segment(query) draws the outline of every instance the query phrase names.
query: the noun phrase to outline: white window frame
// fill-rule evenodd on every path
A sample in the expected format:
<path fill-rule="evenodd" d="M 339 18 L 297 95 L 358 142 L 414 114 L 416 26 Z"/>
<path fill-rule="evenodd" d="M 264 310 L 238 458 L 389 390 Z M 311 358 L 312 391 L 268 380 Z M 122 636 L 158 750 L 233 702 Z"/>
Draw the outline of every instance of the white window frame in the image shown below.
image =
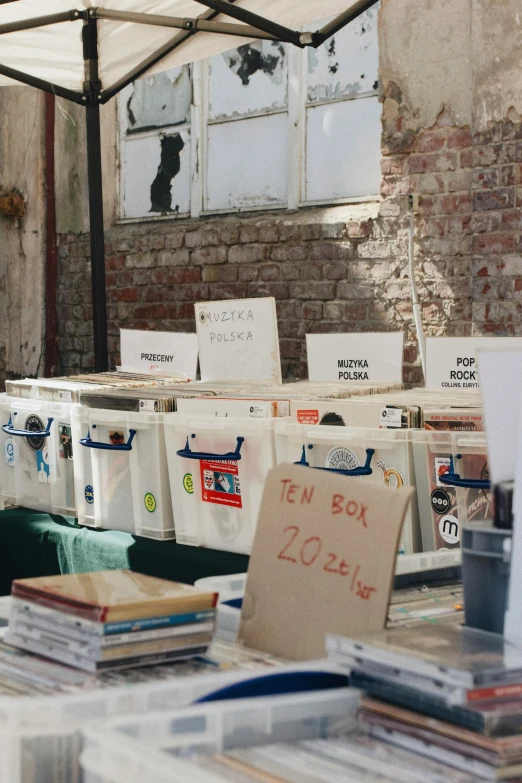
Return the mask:
<path fill-rule="evenodd" d="M 311 102 L 307 101 L 307 50 L 287 45 L 288 67 L 288 107 L 281 107 L 224 118 L 209 119 L 209 72 L 210 60 L 197 61 L 190 65 L 192 89 L 191 122 L 132 134 L 131 139 L 157 137 L 189 129 L 191 142 L 191 179 L 190 212 L 124 218 L 124 149 L 126 138 L 126 118 L 123 107 L 126 103 L 126 90 L 119 96 L 118 127 L 119 193 L 119 215 L 118 224 L 172 220 L 179 220 L 217 215 L 303 209 L 316 206 L 333 206 L 354 203 L 368 203 L 381 201 L 380 194 L 309 201 L 304 198 L 306 191 L 306 154 L 307 108 L 378 97 L 379 89 L 371 90 L 361 94 Z M 288 136 L 288 195 L 286 203 L 210 210 L 206 208 L 205 184 L 208 180 L 208 169 L 207 130 L 209 126 L 234 122 L 257 116 L 268 116 L 274 114 L 288 114 L 289 131 Z"/>

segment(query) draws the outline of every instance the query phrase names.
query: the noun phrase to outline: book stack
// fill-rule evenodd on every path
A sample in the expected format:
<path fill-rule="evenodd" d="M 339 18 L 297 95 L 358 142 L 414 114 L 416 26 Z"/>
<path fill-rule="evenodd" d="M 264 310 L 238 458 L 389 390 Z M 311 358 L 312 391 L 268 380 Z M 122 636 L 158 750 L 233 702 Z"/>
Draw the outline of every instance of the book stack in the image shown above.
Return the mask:
<path fill-rule="evenodd" d="M 205 654 L 212 640 L 215 624 L 217 594 L 181 584 L 124 570 L 117 570 L 17 580 L 12 585 L 12 607 L 5 639 L 7 644 L 91 673 L 115 669 L 143 666 L 190 658 Z"/>
<path fill-rule="evenodd" d="M 361 716 L 372 737 L 473 775 L 476 780 L 522 780 L 522 649 L 511 644 L 501 636 L 451 623 L 426 624 L 407 628 L 399 627 L 356 639 L 332 637 L 328 640 L 329 654 L 337 663 L 350 670 L 350 684 L 367 692 L 362 704 Z"/>

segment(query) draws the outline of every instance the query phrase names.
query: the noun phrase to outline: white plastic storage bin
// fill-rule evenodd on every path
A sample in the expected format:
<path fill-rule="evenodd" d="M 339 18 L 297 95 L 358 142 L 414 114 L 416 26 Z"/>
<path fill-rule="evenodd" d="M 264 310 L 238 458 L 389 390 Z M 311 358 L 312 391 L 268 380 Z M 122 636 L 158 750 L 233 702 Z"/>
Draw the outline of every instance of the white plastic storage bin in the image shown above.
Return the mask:
<path fill-rule="evenodd" d="M 191 763 L 189 756 L 219 754 L 235 749 L 281 742 L 294 742 L 343 736 L 356 728 L 359 703 L 359 692 L 348 688 L 289 695 L 221 702 L 196 706 L 175 712 L 117 719 L 86 727 L 83 732 L 84 741 L 81 762 L 85 783 L 212 783 L 221 779 Z"/>
<path fill-rule="evenodd" d="M 275 429 L 276 454 L 278 463 L 297 463 L 313 468 L 327 469 L 346 476 L 351 480 L 362 480 L 393 488 L 403 486 L 415 486 L 415 479 L 411 439 L 411 430 L 388 430 L 322 425 L 309 425 L 286 421 L 276 421 Z M 399 554 L 411 554 L 420 550 L 420 535 L 417 502 L 414 494 L 408 507 L 399 546 Z"/>
<path fill-rule="evenodd" d="M 241 614 L 242 602 L 245 591 L 247 574 L 236 574 L 216 577 L 209 577 L 198 580 L 194 585 L 200 589 L 219 592 L 219 596 L 217 608 L 217 621 L 215 638 L 221 641 L 237 642 Z"/>
<path fill-rule="evenodd" d="M 161 540 L 174 538 L 174 523 L 170 497 L 163 422 L 163 414 L 119 412 L 110 410 L 76 407 L 73 412 L 72 428 L 75 445 L 75 481 L 79 524 L 95 528 L 112 529 Z"/>
<path fill-rule="evenodd" d="M 413 432 L 413 445 L 423 547 L 425 551 L 460 548 L 461 525 L 490 518 L 492 514 L 486 436 L 484 432 L 459 430 L 451 431 L 435 431 L 422 430 Z"/>
<path fill-rule="evenodd" d="M 326 661 L 313 664 L 291 664 L 280 667 L 253 665 L 248 668 L 189 674 L 192 662 L 117 673 L 105 676 L 98 682 L 88 679 L 83 673 L 65 669 L 70 679 L 69 689 L 77 692 L 57 692 L 51 695 L 38 695 L 38 688 L 45 688 L 45 682 L 57 680 L 56 674 L 49 674 L 48 668 L 55 668 L 53 664 L 43 661 L 35 689 L 35 695 L 15 697 L 0 695 L 0 782 L 7 783 L 76 783 L 81 780 L 80 762 L 81 740 L 80 731 L 87 722 L 119 716 L 140 715 L 145 722 L 150 714 L 161 710 L 169 711 L 188 706 L 219 691 L 236 686 L 248 691 L 250 681 L 264 676 L 289 674 L 292 688 L 295 672 L 313 672 L 319 684 L 323 678 L 341 671 L 337 665 Z M 75 678 L 82 678 L 87 684 L 74 686 Z"/>
<path fill-rule="evenodd" d="M 173 413 L 165 415 L 165 427 L 170 484 L 176 529 L 176 540 L 180 543 L 239 553 L 248 554 L 251 549 L 266 476 L 275 463 L 273 430 L 275 419 L 227 418 L 210 418 Z"/>
<path fill-rule="evenodd" d="M 1 395 L 0 401 L 0 494 L 3 502 L 55 514 L 76 515 L 73 460 L 77 450 L 72 442 L 71 423 L 72 408 L 77 407 L 69 403 L 53 403 L 42 400 L 21 399 Z"/>

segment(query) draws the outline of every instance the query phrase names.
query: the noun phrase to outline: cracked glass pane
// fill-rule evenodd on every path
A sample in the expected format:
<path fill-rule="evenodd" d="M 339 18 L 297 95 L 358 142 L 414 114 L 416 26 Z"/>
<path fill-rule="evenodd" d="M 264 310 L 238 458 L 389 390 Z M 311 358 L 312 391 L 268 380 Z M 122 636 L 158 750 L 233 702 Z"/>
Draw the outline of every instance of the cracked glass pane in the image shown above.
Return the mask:
<path fill-rule="evenodd" d="M 126 116 L 127 134 L 135 133 L 170 126 L 190 123 L 191 103 L 191 84 L 190 69 L 188 65 L 138 80 L 133 83 L 133 89 L 126 105 Z"/>
<path fill-rule="evenodd" d="M 229 118 L 267 111 L 286 108 L 288 101 L 288 60 L 286 46 L 280 42 L 264 41 L 256 41 L 213 57 L 209 63 L 209 119 Z"/>
<path fill-rule="evenodd" d="M 307 49 L 307 99 L 309 103 L 356 97 L 374 92 L 378 89 L 378 71 L 379 61 L 377 24 L 378 4 L 363 14 L 329 39 L 318 49 Z"/>

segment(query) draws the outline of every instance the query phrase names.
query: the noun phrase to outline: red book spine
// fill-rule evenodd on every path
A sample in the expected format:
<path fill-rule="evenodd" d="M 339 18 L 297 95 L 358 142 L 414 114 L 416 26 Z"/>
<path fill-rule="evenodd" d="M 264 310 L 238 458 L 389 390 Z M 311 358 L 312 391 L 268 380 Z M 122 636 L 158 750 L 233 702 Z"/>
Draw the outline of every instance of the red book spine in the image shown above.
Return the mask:
<path fill-rule="evenodd" d="M 467 693 L 467 702 L 490 700 L 507 698 L 506 699 L 522 696 L 522 683 L 515 683 L 517 684 L 512 684 L 496 686 L 485 688 L 469 690 Z"/>

